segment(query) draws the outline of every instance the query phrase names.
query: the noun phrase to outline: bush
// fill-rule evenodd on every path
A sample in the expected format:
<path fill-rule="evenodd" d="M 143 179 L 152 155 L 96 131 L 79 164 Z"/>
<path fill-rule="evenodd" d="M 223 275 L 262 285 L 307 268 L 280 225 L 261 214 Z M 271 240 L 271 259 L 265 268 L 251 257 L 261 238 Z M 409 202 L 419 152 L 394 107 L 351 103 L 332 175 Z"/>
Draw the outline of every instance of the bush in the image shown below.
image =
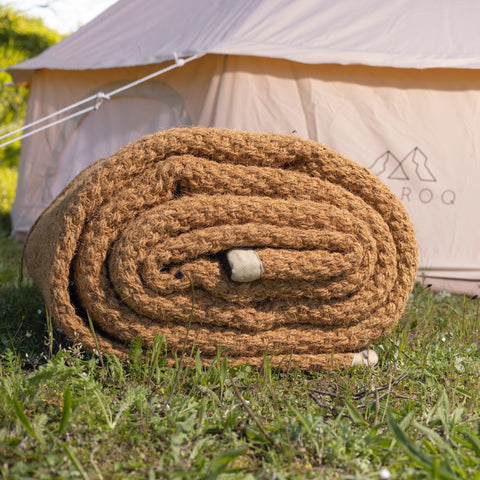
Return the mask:
<path fill-rule="evenodd" d="M 62 36 L 58 33 L 46 27 L 41 20 L 23 15 L 8 7 L 0 6 L 0 68 L 14 65 L 39 54 L 47 48 L 60 40 Z M 0 91 L 0 136 L 23 125 L 28 88 L 24 85 L 9 85 L 13 80 L 7 72 L 0 72 L 0 83 L 2 87 Z M 0 149 L 0 166 L 9 168 L 17 166 L 20 152 L 20 141 L 19 141 Z"/>

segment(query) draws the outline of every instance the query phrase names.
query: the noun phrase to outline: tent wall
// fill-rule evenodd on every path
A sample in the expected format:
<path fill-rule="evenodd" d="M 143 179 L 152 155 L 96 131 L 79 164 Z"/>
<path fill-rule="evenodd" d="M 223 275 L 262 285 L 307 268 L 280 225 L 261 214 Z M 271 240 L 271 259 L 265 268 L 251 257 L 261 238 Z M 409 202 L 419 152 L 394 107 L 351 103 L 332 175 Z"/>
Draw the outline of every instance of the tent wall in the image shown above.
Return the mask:
<path fill-rule="evenodd" d="M 480 224 L 474 208 L 479 203 L 480 153 L 480 74 L 477 70 L 439 69 L 424 70 L 332 65 L 308 65 L 285 60 L 240 56 L 208 55 L 157 78 L 157 100 L 154 87 L 148 93 L 133 92 L 138 108 L 132 110 L 131 103 L 118 102 L 118 112 L 111 106 L 107 118 L 129 118 L 125 125 L 137 125 L 135 132 L 120 122 L 112 130 L 104 122 L 93 119 L 105 106 L 90 114 L 90 119 L 77 122 L 75 129 L 65 124 L 51 129 L 24 141 L 17 194 L 13 212 L 14 228 L 16 232 L 25 232 L 62 186 L 82 168 L 97 159 L 96 146 L 103 143 L 102 155 L 107 155 L 138 135 L 159 129 L 159 122 L 150 103 L 158 101 L 181 112 L 170 117 L 184 123 L 293 134 L 321 142 L 370 169 L 389 185 L 405 205 L 415 225 L 420 248 L 421 272 L 448 285 L 460 278 L 471 292 L 476 292 L 480 279 Z M 52 112 L 116 82 L 126 82 L 159 69 L 161 65 L 145 67 L 91 71 L 59 71 L 43 70 L 35 74 L 28 106 L 28 116 L 33 119 Z M 76 136 L 83 126 L 88 133 L 81 138 Z"/>

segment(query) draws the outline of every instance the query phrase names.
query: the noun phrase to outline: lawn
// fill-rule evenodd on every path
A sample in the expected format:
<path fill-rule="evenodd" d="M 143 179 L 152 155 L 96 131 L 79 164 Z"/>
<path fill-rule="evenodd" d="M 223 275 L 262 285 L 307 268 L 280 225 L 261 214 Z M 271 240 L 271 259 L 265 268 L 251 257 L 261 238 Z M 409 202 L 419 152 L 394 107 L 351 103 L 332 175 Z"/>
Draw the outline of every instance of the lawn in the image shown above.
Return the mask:
<path fill-rule="evenodd" d="M 116 357 L 87 355 L 76 345 L 68 342 L 50 321 L 39 292 L 27 277 L 19 287 L 21 246 L 1 234 L 0 247 L 0 475 L 10 479 L 88 478 L 93 479 L 371 479 L 480 479 L 480 424 L 479 299 L 437 292 L 417 283 L 406 311 L 396 330 L 373 346 L 381 358 L 378 367 L 331 372 L 280 371 L 271 367 L 267 356 L 260 371 L 245 365 L 229 369 L 222 351 L 211 367 L 186 368 L 179 360 L 176 368 L 166 367 L 165 354 L 168 347 L 160 336 L 152 350 L 143 354 L 138 343 L 131 345 L 131 360 L 122 364 Z M 197 352 L 185 352 L 196 359 Z"/>

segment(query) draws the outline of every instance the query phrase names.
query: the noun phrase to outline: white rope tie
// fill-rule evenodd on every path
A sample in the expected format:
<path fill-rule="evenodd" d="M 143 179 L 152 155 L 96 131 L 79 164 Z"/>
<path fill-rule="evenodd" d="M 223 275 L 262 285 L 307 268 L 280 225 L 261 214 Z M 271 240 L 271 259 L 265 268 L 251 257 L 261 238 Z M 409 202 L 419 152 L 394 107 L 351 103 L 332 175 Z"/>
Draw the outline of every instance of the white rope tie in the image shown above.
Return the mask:
<path fill-rule="evenodd" d="M 23 131 L 23 134 L 0 144 L 1 148 L 39 132 L 94 110 L 98 110 L 105 100 L 109 100 L 114 96 L 137 85 L 145 82 L 153 78 L 183 65 L 202 56 L 197 54 L 186 58 L 178 58 L 177 52 L 174 52 L 175 63 L 157 71 L 107 93 L 99 92 L 82 100 L 52 113 L 14 130 L 6 134 L 0 136 L 0 140 L 13 136 Z M 31 128 L 75 108 L 93 101 L 94 105 L 83 109 L 72 114 L 27 132 Z"/>
<path fill-rule="evenodd" d="M 249 282 L 254 281 L 262 277 L 263 273 L 263 266 L 257 252 L 252 249 L 231 249 L 226 254 L 229 265 L 230 266 L 231 274 L 230 278 L 234 281 L 239 282 Z"/>

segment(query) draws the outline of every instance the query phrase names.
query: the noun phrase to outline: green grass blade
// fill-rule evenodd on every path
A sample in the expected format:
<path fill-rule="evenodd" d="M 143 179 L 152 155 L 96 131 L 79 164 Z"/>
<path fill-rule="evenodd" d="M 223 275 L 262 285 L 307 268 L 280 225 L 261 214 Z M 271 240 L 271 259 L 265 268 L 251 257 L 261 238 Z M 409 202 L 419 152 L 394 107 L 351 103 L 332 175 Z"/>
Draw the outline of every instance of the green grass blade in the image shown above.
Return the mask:
<path fill-rule="evenodd" d="M 213 467 L 221 466 L 225 467 L 234 462 L 237 458 L 245 453 L 245 449 L 234 449 L 236 450 L 231 450 L 220 453 L 217 457 L 212 460 L 211 465 Z"/>
<path fill-rule="evenodd" d="M 480 438 L 472 432 L 467 429 L 461 429 L 460 431 L 462 435 L 466 438 L 466 440 L 461 442 L 461 444 L 468 448 L 472 450 L 479 459 L 480 457 Z M 456 438 L 457 442 L 461 440 L 458 438 Z"/>
<path fill-rule="evenodd" d="M 387 412 L 387 422 L 390 429 L 395 438 L 399 444 L 399 445 L 403 447 L 406 452 L 411 458 L 424 467 L 431 470 L 433 465 L 433 461 L 422 452 L 400 427 L 393 417 L 391 412 Z"/>
<path fill-rule="evenodd" d="M 350 402 L 346 399 L 344 399 L 344 403 L 348 414 L 351 418 L 353 422 L 359 425 L 367 426 L 368 424 L 367 423 L 361 414 L 355 406 Z"/>
<path fill-rule="evenodd" d="M 230 450 L 222 453 L 212 460 L 210 467 L 210 472 L 201 479 L 204 480 L 216 480 L 222 474 L 226 475 L 240 472 L 243 469 L 228 469 L 229 465 L 233 463 L 237 458 L 245 453 L 245 449 L 236 449 L 234 450 Z"/>
<path fill-rule="evenodd" d="M 38 441 L 41 441 L 40 437 L 36 433 L 24 411 L 24 409 L 18 399 L 14 398 L 13 401 L 14 410 L 17 417 L 21 424 L 30 436 L 34 438 Z"/>
<path fill-rule="evenodd" d="M 434 476 L 431 478 L 439 478 L 445 480 L 458 480 L 459 477 L 445 470 L 439 463 L 438 459 L 432 459 L 423 453 L 412 440 L 410 440 L 404 431 L 400 427 L 398 423 L 394 419 L 390 411 L 387 414 L 387 422 L 392 433 L 401 447 L 403 447 L 406 452 L 411 458 L 422 466 Z M 425 429 L 429 430 L 426 426 Z"/>
<path fill-rule="evenodd" d="M 67 386 L 64 392 L 63 397 L 63 408 L 62 415 L 60 423 L 58 430 L 58 434 L 61 435 L 66 431 L 66 429 L 70 415 L 72 406 L 72 397 L 71 392 L 69 387 Z"/>
<path fill-rule="evenodd" d="M 200 356 L 200 352 L 198 349 L 196 352 L 195 361 L 195 365 L 197 373 L 197 375 L 202 375 L 203 370 Z"/>
<path fill-rule="evenodd" d="M 451 447 L 438 433 L 431 429 L 421 424 L 414 420 L 413 419 L 412 426 L 422 433 L 431 441 L 438 447 L 444 450 L 451 451 Z"/>
<path fill-rule="evenodd" d="M 63 444 L 63 448 L 65 452 L 73 464 L 84 480 L 89 480 L 89 477 L 78 459 L 73 452 L 69 447 L 67 444 Z"/>
<path fill-rule="evenodd" d="M 310 426 L 302 415 L 293 405 L 289 405 L 289 409 L 300 422 L 303 426 L 311 438 L 312 436 L 313 438 L 313 433 Z"/>
<path fill-rule="evenodd" d="M 416 413 L 412 410 L 400 421 L 399 425 L 401 429 L 406 430 L 410 425 L 415 414 Z"/>
<path fill-rule="evenodd" d="M 102 392 L 96 390 L 95 389 L 94 394 L 97 398 L 98 402 L 103 413 L 107 424 L 111 430 L 115 429 L 114 428 L 114 424 L 113 415 L 111 410 L 108 404 L 108 399 L 104 396 Z"/>
<path fill-rule="evenodd" d="M 148 480 L 156 480 L 156 477 L 155 472 L 153 468 L 150 468 L 148 475 Z"/>

